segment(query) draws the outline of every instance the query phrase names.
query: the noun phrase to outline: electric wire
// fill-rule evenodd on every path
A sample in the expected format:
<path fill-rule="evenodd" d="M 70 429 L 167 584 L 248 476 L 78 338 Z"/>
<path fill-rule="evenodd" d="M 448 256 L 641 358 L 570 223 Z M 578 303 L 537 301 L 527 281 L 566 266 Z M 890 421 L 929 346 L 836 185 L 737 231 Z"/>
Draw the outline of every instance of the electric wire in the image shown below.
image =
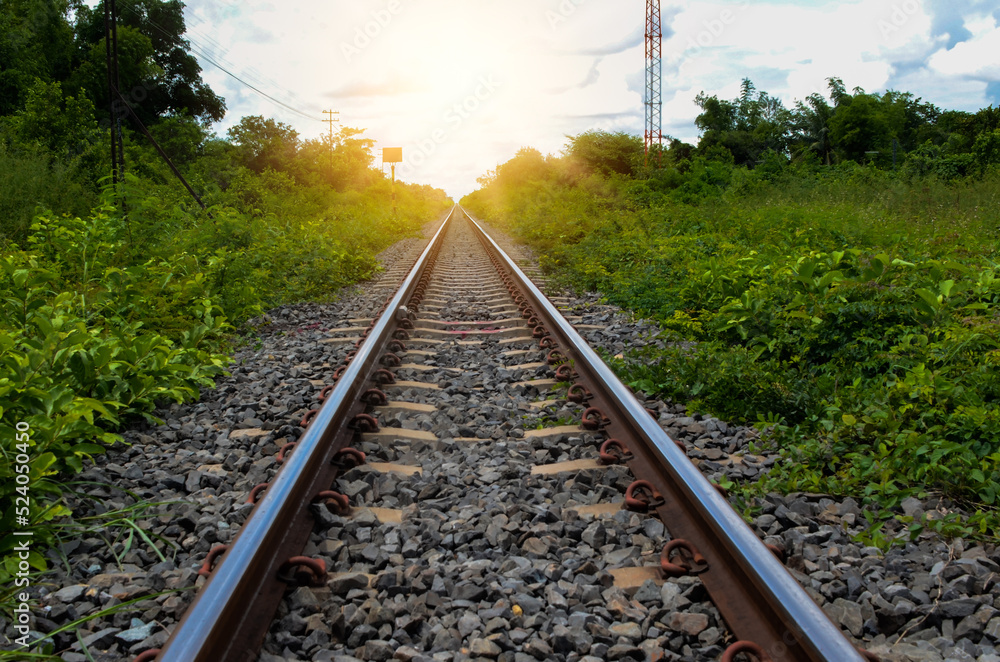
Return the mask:
<path fill-rule="evenodd" d="M 212 53 L 218 53 L 214 57 L 229 66 L 233 64 L 224 58 L 231 51 L 228 47 L 217 40 L 212 35 L 196 30 L 195 26 L 207 25 L 212 27 L 206 20 L 193 13 L 186 18 L 186 33 L 194 44 L 203 50 Z M 267 77 L 252 66 L 245 66 L 241 68 L 241 75 L 259 86 L 281 90 L 290 105 L 299 105 L 300 100 L 295 93 L 283 87 L 273 79 Z"/>
<path fill-rule="evenodd" d="M 197 55 L 256 93 L 278 105 L 292 112 L 309 120 L 323 122 L 324 120 L 292 106 L 268 94 L 254 85 L 244 80 L 215 60 L 213 56 L 209 55 L 206 48 L 200 45 L 188 36 L 186 40 L 189 48 Z M 141 14 L 132 7 L 125 5 L 128 10 L 141 19 L 162 32 L 165 36 L 174 36 L 170 32 L 147 17 Z"/>

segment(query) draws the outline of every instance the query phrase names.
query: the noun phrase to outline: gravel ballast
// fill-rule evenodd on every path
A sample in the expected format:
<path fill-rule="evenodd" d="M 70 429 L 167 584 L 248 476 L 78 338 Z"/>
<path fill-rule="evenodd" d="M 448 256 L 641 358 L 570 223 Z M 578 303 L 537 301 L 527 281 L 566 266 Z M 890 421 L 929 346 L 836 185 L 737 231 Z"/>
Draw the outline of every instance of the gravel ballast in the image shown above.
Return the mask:
<path fill-rule="evenodd" d="M 620 500 L 632 477 L 623 466 L 538 475 L 536 466 L 596 458 L 600 435 L 581 430 L 543 437 L 538 429 L 575 425 L 583 409 L 543 382 L 553 375 L 535 341 L 471 335 L 421 345 L 419 328 L 436 320 L 502 320 L 514 314 L 464 284 L 461 267 L 448 272 L 448 255 L 469 256 L 478 247 L 462 238 L 441 253 L 441 268 L 416 321 L 418 328 L 395 378 L 437 387 L 388 387 L 389 400 L 427 406 L 416 410 L 392 406 L 375 412 L 381 428 L 395 434 L 365 437 L 355 444 L 375 462 L 420 469 L 415 473 L 359 467 L 339 478 L 337 488 L 349 496 L 355 512 L 343 518 L 316 506 L 317 523 L 305 553 L 324 559 L 333 574 L 325 587 L 291 590 L 270 630 L 261 660 L 717 660 L 731 637 L 696 578 L 622 582 L 620 570 L 654 565 L 669 534 L 655 517 L 623 511 L 593 514 L 591 508 Z M 195 593 L 175 590 L 203 585 L 197 572 L 209 549 L 232 539 L 253 506 L 244 503 L 251 488 L 275 475 L 278 448 L 302 434 L 298 424 L 353 344 L 339 339 L 357 335 L 423 248 L 424 240 L 406 240 L 383 253 L 387 276 L 347 293 L 335 303 L 287 306 L 269 312 L 236 355 L 230 374 L 196 403 L 171 406 L 156 413 L 164 424 L 123 433 L 128 446 L 117 446 L 80 474 L 78 518 L 126 508 L 140 500 L 156 503 L 128 516 L 159 545 L 164 560 L 140 540 L 97 529 L 70 537 L 50 556 L 52 570 L 37 583 L 36 632 L 48 633 L 69 622 L 131 600 L 136 603 L 53 638 L 56 652 L 67 662 L 131 660 L 138 653 L 162 645 Z M 884 553 L 859 541 L 868 527 L 860 499 L 795 494 L 767 496 L 752 526 L 762 539 L 785 550 L 787 568 L 852 640 L 887 661 L 1000 661 L 999 552 L 994 546 L 926 535 Z M 757 431 L 693 412 L 678 404 L 649 400 L 645 404 L 711 480 L 754 481 L 779 459 L 760 445 Z M 593 345 L 614 356 L 656 340 L 656 327 L 602 303 L 597 296 L 553 293 L 553 300 Z M 501 245 L 535 275 L 530 255 L 500 237 Z M 936 509 L 939 503 L 908 500 L 902 508 L 910 515 Z"/>

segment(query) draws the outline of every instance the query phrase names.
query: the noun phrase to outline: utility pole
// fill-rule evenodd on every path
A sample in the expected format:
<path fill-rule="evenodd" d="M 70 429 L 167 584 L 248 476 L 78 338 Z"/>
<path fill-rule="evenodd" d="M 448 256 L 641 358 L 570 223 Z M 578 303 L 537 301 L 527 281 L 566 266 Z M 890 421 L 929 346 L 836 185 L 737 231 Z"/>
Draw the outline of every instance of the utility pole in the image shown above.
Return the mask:
<path fill-rule="evenodd" d="M 117 7 L 116 0 L 104 0 L 107 73 L 109 96 L 109 109 L 111 124 L 111 148 L 113 189 L 118 193 L 118 183 L 124 180 L 124 153 L 122 125 L 122 116 L 129 113 L 141 132 L 147 137 L 175 175 L 182 183 L 202 209 L 206 208 L 205 204 L 178 170 L 166 153 L 149 132 L 120 91 L 120 81 L 118 63 L 117 20 Z M 131 242 L 131 230 L 128 222 L 126 201 L 123 194 L 121 200 L 122 211 L 126 218 L 129 235 Z"/>
<path fill-rule="evenodd" d="M 120 82 L 118 63 L 117 20 L 117 7 L 116 0 L 104 0 L 107 79 L 109 98 L 109 116 L 111 124 L 111 152 L 112 180 L 115 191 L 119 182 L 123 180 L 124 156 L 123 136 L 121 125 L 121 113 L 119 112 Z"/>
<path fill-rule="evenodd" d="M 156 141 L 135 112 L 120 93 L 118 95 L 122 108 L 130 114 L 141 132 L 145 135 L 174 174 L 178 178 L 202 209 L 206 209 L 206 205 L 183 176 L 163 149 Z"/>
<path fill-rule="evenodd" d="M 660 0 L 647 0 L 646 5 L 645 52 L 646 66 L 645 113 L 645 130 L 644 137 L 646 166 L 649 161 L 649 153 L 654 144 L 662 148 L 662 81 L 662 33 Z M 657 160 L 659 161 L 662 149 L 657 150 Z"/>
<path fill-rule="evenodd" d="M 339 116 L 340 112 L 331 110 L 323 110 L 324 115 L 329 115 L 329 118 L 322 121 L 329 123 L 330 156 L 330 166 L 332 171 L 333 163 L 333 122 L 340 122 L 339 117 L 334 118 L 334 115 Z"/>
<path fill-rule="evenodd" d="M 402 148 L 383 148 L 383 164 L 387 163 L 391 163 L 392 183 L 391 193 L 392 211 L 394 218 L 397 214 L 395 188 L 395 165 L 402 162 Z"/>

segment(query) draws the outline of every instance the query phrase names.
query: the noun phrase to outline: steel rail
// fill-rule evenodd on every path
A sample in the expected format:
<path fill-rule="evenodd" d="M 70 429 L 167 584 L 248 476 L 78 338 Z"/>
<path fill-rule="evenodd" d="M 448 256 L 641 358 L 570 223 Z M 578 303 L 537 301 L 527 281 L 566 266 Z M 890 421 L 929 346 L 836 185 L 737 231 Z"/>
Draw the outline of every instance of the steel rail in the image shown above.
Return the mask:
<path fill-rule="evenodd" d="M 287 559 L 300 553 L 308 539 L 314 521 L 308 507 L 314 495 L 329 488 L 338 470 L 330 463 L 336 452 L 347 446 L 353 432 L 346 428 L 353 416 L 364 409 L 359 397 L 378 368 L 379 355 L 397 328 L 396 310 L 407 300 L 456 211 L 457 204 L 447 216 L 404 280 L 311 424 L 299 439 L 295 449 L 278 472 L 214 571 L 156 658 L 162 662 L 244 662 L 255 659 L 287 585 L 279 576 L 279 571 Z"/>
<path fill-rule="evenodd" d="M 775 662 L 863 662 L 863 657 L 712 485 L 564 317 L 472 216 L 464 211 L 485 244 L 496 252 L 562 351 L 569 359 L 584 384 L 594 392 L 592 402 L 611 419 L 605 430 L 608 436 L 629 441 L 629 449 L 636 457 L 628 463 L 635 477 L 651 482 L 664 499 L 657 509 L 672 538 L 691 540 L 707 560 L 708 570 L 698 575 L 726 623 L 737 639 L 756 642 Z"/>

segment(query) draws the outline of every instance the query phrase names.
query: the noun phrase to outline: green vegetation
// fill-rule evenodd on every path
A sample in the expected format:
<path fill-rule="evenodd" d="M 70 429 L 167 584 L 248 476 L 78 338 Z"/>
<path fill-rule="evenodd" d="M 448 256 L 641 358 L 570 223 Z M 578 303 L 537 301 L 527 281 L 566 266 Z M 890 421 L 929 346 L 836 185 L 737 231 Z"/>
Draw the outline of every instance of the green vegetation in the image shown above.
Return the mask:
<path fill-rule="evenodd" d="M 608 300 L 659 321 L 670 344 L 667 350 L 638 352 L 612 363 L 625 380 L 644 391 L 682 401 L 731 421 L 759 424 L 785 457 L 762 482 L 740 487 L 748 496 L 772 489 L 864 496 L 873 510 L 873 540 L 889 541 L 877 528 L 895 516 L 915 535 L 928 526 L 948 534 L 997 534 L 1000 529 L 1000 279 L 998 256 L 1000 229 L 1000 109 L 988 108 L 974 114 L 940 110 L 906 94 L 847 94 L 840 80 L 831 79 L 831 102 L 816 94 L 790 111 L 745 81 L 741 98 L 728 102 L 700 95 L 702 139 L 697 147 L 674 141 L 659 155 L 663 167 L 645 167 L 642 140 L 622 134 L 588 133 L 572 138 L 563 157 L 546 157 L 528 148 L 480 180 L 482 187 L 462 203 L 536 248 L 546 269 L 570 284 L 602 292 Z M 915 522 L 893 510 L 906 496 L 941 497 L 947 516 Z"/>
<path fill-rule="evenodd" d="M 11 0 L 0 6 L 0 293 L 0 601 L 9 599 L 17 563 L 13 530 L 32 530 L 32 567 L 43 570 L 45 548 L 64 528 L 66 482 L 93 456 L 119 440 L 114 431 L 139 416 L 151 420 L 158 403 L 192 401 L 224 371 L 232 327 L 277 304 L 331 298 L 338 288 L 375 274 L 377 253 L 439 215 L 449 204 L 442 190 L 397 184 L 398 217 L 390 212 L 390 183 L 373 167 L 370 141 L 358 129 L 344 128 L 331 140 L 303 140 L 287 125 L 261 117 L 245 117 L 223 138 L 210 134 L 209 123 L 224 116 L 224 103 L 202 81 L 196 60 L 188 54 L 180 1 L 120 0 L 121 93 L 208 207 L 195 203 L 119 103 L 125 147 L 126 178 L 115 187 L 109 183 L 110 115 L 104 64 L 103 5 L 90 9 L 76 0 Z M 118 522 L 129 541 L 142 532 L 122 517 Z"/>

